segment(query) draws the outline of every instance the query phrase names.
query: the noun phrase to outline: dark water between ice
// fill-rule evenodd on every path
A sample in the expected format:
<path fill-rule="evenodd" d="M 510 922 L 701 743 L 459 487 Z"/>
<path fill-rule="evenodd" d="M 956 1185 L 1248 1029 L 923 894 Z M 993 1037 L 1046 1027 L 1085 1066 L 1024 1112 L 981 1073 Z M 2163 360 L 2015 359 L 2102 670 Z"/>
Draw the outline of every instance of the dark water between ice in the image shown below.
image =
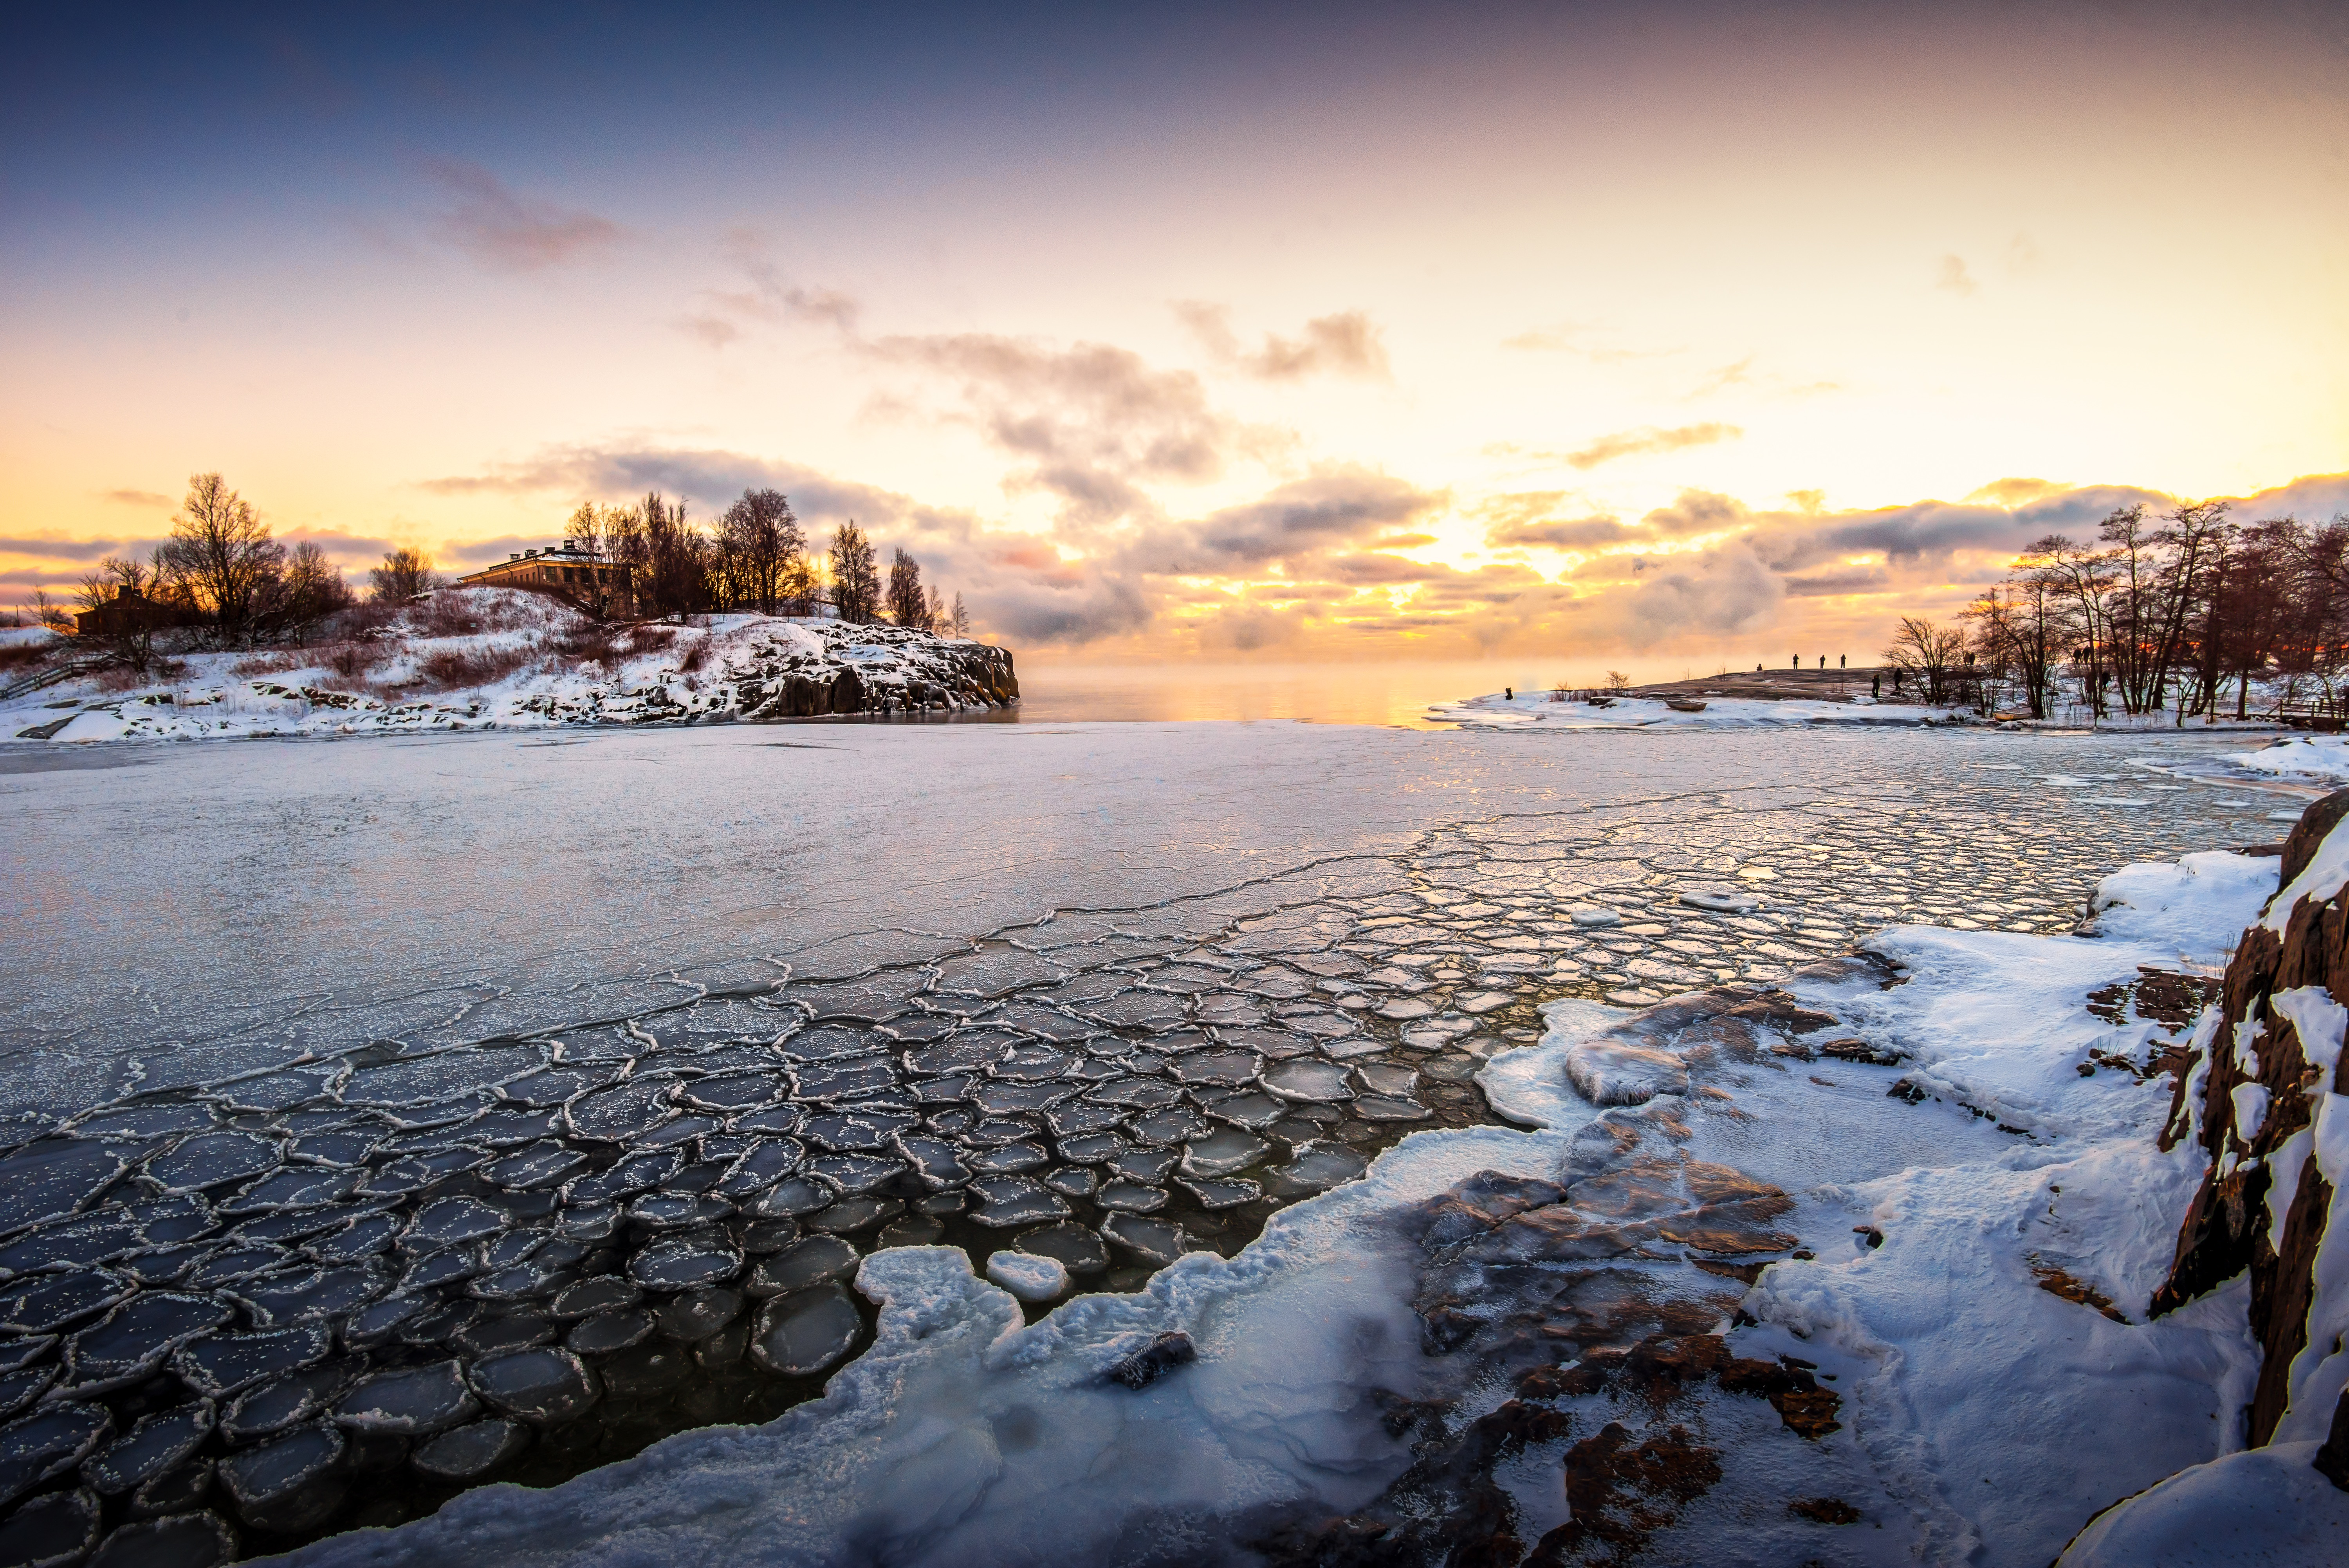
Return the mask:
<path fill-rule="evenodd" d="M 2271 797 L 2245 804 L 2131 775 L 2128 742 L 2069 746 L 2060 765 L 2144 804 L 2096 805 L 1963 752 L 1889 751 L 1777 805 L 1702 793 L 1663 803 L 1463 822 L 1424 833 L 1403 852 L 1299 868 L 1201 896 L 940 939 L 930 954 L 869 971 L 695 995 L 628 1018 L 559 1017 L 457 1048 L 412 1052 L 395 1040 L 297 1065 L 180 1083 L 160 1070 L 121 1097 L 16 1148 L 0 1172 L 0 1489 L 18 1536 L 192 1514 L 197 1532 L 233 1520 L 248 1555 L 358 1524 L 398 1522 L 492 1479 L 548 1484 L 700 1424 L 765 1419 L 805 1397 L 870 1334 L 871 1311 L 845 1284 L 862 1253 L 896 1244 L 1017 1247 L 1061 1260 L 1081 1289 L 1131 1289 L 1187 1247 L 1235 1252 L 1278 1208 L 1346 1179 L 1407 1130 L 1489 1119 L 1472 1076 L 1487 1054 L 1537 1039 L 1540 1002 L 1579 995 L 1634 1005 L 1723 981 L 1773 978 L 1894 921 L 2050 931 L 2069 928 L 2095 877 L 2126 862 L 2279 836 Z M 1360 711 L 1331 679 L 1294 687 L 1295 718 L 1392 717 L 1420 691 L 1392 669 L 1364 677 Z M 1696 882 L 1757 891 L 1764 909 L 1717 914 L 1679 901 Z M 1023 718 L 1083 700 L 1045 676 Z M 1575 924 L 1575 905 L 1612 909 L 1616 925 Z"/>

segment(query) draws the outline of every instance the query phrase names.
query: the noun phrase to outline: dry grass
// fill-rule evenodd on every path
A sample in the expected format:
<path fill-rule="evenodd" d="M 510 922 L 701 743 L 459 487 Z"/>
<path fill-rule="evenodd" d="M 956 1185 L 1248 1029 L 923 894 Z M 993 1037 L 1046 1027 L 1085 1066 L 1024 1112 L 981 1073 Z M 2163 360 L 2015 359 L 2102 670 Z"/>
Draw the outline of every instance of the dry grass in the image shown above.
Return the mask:
<path fill-rule="evenodd" d="M 419 685 L 440 690 L 489 684 L 502 680 L 537 659 L 536 651 L 524 648 L 496 648 L 473 650 L 443 649 L 426 656 L 419 664 Z"/>

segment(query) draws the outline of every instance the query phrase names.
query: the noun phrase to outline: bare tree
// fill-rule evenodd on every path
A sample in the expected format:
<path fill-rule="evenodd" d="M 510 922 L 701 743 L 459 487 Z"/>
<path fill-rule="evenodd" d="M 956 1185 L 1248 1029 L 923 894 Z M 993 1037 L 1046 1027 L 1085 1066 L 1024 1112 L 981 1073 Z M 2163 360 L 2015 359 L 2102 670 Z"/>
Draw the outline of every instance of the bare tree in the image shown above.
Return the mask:
<path fill-rule="evenodd" d="M 285 553 L 251 504 L 225 485 L 219 472 L 193 475 L 186 500 L 158 557 L 175 587 L 202 618 L 214 641 L 222 646 L 250 645 L 257 633 L 256 612 L 282 570 Z"/>
<path fill-rule="evenodd" d="M 1902 617 L 1892 641 L 1880 657 L 1885 664 L 1898 670 L 1923 677 L 1927 703 L 1940 705 L 1948 696 L 1951 672 L 1964 655 L 1965 634 L 1955 627 L 1940 627 L 1924 618 Z"/>
<path fill-rule="evenodd" d="M 948 622 L 953 636 L 957 639 L 968 639 L 970 633 L 970 618 L 961 594 L 957 590 L 953 598 Z"/>
<path fill-rule="evenodd" d="M 76 595 L 77 601 L 98 625 L 92 638 L 131 670 L 143 677 L 151 663 L 155 630 L 168 618 L 168 610 L 150 597 L 156 576 L 147 565 L 129 559 L 109 556 L 83 577 Z"/>
<path fill-rule="evenodd" d="M 315 542 L 304 541 L 295 544 L 270 593 L 266 617 L 273 628 L 298 644 L 305 643 L 320 622 L 357 602 L 340 570 L 326 559 L 322 549 Z"/>
<path fill-rule="evenodd" d="M 32 612 L 39 625 L 56 632 L 70 632 L 74 627 L 74 620 L 65 608 L 49 600 L 45 588 L 36 586 Z"/>
<path fill-rule="evenodd" d="M 647 495 L 640 513 L 643 566 L 633 576 L 638 612 L 652 617 L 681 618 L 711 608 L 709 545 L 699 532 L 688 522 L 685 502 L 667 503 L 657 492 Z"/>
<path fill-rule="evenodd" d="M 785 494 L 771 489 L 747 490 L 730 506 L 720 520 L 719 544 L 728 562 L 730 607 L 749 607 L 768 615 L 777 614 L 792 561 L 801 554 L 804 543 Z"/>
<path fill-rule="evenodd" d="M 416 546 L 404 546 L 386 554 L 380 566 L 369 569 L 371 601 L 380 605 L 400 605 L 440 585 L 440 580 L 430 557 Z"/>
<path fill-rule="evenodd" d="M 894 550 L 887 580 L 886 599 L 890 619 L 900 627 L 926 629 L 929 625 L 928 598 L 922 585 L 918 563 L 901 546 Z"/>
<path fill-rule="evenodd" d="M 802 617 L 814 615 L 824 590 L 824 556 L 802 553 L 787 564 L 782 582 L 781 603 L 783 613 Z"/>
<path fill-rule="evenodd" d="M 834 600 L 841 619 L 854 623 L 864 624 L 874 619 L 880 605 L 881 587 L 869 541 L 852 518 L 837 528 L 830 553 Z"/>

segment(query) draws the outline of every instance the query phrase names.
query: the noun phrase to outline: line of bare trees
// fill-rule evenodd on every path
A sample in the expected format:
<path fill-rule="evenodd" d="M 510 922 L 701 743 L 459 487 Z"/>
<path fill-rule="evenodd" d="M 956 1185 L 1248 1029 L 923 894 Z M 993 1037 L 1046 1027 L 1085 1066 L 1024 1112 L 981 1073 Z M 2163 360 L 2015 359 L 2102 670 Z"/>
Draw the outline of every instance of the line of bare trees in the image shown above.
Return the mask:
<path fill-rule="evenodd" d="M 689 518 L 686 504 L 651 492 L 631 507 L 583 503 L 567 522 L 566 534 L 583 549 L 626 568 L 626 588 L 599 580 L 583 597 L 597 615 L 629 613 L 650 618 L 731 611 L 792 615 L 817 614 L 819 605 L 830 604 L 841 618 L 860 624 L 880 622 L 967 636 L 969 619 L 957 593 L 950 603 L 936 586 L 924 587 L 918 562 L 901 547 L 895 551 L 885 577 L 869 538 L 852 519 L 836 529 L 827 551 L 812 551 L 785 495 L 772 489 L 746 489 L 709 528 Z"/>
<path fill-rule="evenodd" d="M 1883 658 L 1895 670 L 1914 678 L 1928 701 L 2021 702 L 2035 719 L 2074 701 L 2097 716 L 2174 712 L 2176 722 L 2232 708 L 2235 718 L 2251 715 L 2252 682 L 2269 683 L 2279 701 L 2302 701 L 2338 711 L 2349 667 L 2349 517 L 2311 525 L 2288 516 L 2237 524 L 2224 502 L 2178 506 L 2155 516 L 2140 504 L 2117 509 L 2104 518 L 2092 543 L 2053 534 L 2034 542 L 2015 560 L 2006 579 L 1983 592 L 1952 626 L 1906 617 Z"/>
<path fill-rule="evenodd" d="M 74 596 L 78 609 L 98 613 L 92 636 L 115 657 L 142 673 L 152 659 L 157 633 L 181 628 L 195 644 L 219 649 L 249 649 L 266 643 L 305 640 L 327 618 L 356 604 L 357 597 L 316 544 L 304 540 L 290 546 L 276 539 L 253 506 L 214 472 L 195 475 L 166 540 L 146 558 L 108 556 L 84 576 Z M 51 606 L 43 593 L 37 607 L 44 622 L 63 630 L 77 624 L 62 607 Z"/>

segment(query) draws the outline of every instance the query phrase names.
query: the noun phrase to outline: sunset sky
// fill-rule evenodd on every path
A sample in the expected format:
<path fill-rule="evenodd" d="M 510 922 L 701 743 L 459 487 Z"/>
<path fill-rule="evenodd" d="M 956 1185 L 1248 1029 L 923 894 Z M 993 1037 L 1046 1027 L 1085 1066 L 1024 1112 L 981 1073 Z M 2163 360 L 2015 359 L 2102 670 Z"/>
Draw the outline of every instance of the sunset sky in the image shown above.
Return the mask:
<path fill-rule="evenodd" d="M 1559 651 L 1748 660 L 1878 646 L 1894 614 L 1951 611 L 2039 534 L 2084 534 L 2121 501 L 2243 496 L 2240 516 L 2349 513 L 2349 11 L 2338 6 L 1954 5 L 887 8 L 351 7 L 349 15 L 64 9 L 13 25 L 0 91 L 0 605 L 64 592 L 102 554 L 150 547 L 195 471 L 221 470 L 285 537 L 316 538 L 353 572 L 409 542 L 457 569 L 554 539 L 573 505 L 664 490 L 708 518 L 748 483 L 781 487 L 814 535 L 852 515 L 966 597 L 982 629 L 1045 657 L 1359 659 Z"/>

